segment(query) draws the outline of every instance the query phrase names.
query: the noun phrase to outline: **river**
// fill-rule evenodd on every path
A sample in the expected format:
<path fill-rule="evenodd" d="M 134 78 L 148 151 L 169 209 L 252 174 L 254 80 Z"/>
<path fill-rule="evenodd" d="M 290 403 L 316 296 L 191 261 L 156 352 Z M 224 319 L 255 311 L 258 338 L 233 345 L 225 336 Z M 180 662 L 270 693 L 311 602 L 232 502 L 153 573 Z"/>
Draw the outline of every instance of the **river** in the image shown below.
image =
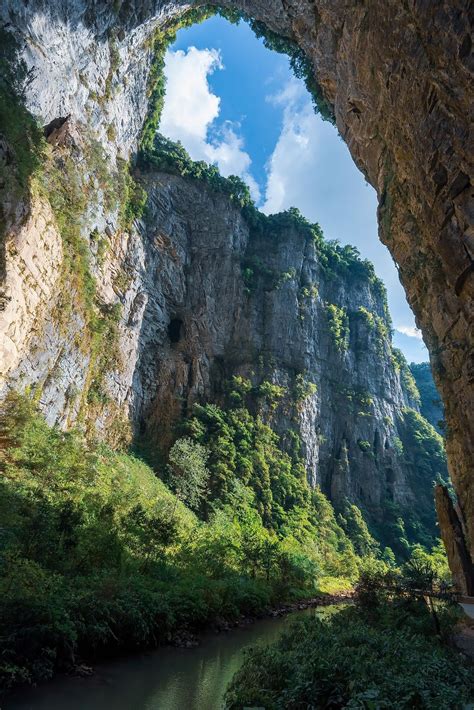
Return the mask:
<path fill-rule="evenodd" d="M 335 607 L 321 607 L 295 612 L 283 617 L 261 620 L 243 628 L 235 629 L 225 633 L 204 635 L 198 647 L 187 649 L 164 647 L 152 652 L 132 656 L 98 666 L 94 675 L 87 678 L 59 677 L 35 689 L 27 689 L 17 693 L 2 705 L 2 710 L 221 710 L 225 689 L 242 663 L 245 649 L 260 644 L 273 643 L 296 617 L 331 613 Z"/>

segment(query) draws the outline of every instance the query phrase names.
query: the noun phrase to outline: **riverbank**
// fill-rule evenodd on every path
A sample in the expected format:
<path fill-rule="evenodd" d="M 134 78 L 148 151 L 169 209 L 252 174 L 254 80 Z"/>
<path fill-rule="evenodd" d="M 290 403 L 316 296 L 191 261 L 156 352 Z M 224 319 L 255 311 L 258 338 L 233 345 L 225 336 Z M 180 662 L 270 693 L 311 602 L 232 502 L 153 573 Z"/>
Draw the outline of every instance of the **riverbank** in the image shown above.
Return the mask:
<path fill-rule="evenodd" d="M 92 679 L 100 677 L 100 669 L 106 664 L 123 662 L 134 657 L 139 658 L 144 654 L 165 653 L 170 652 L 174 649 L 191 650 L 200 647 L 209 636 L 226 636 L 232 632 L 240 630 L 245 631 L 266 621 L 275 621 L 314 609 L 322 609 L 350 602 L 352 595 L 352 591 L 335 594 L 320 594 L 310 597 L 263 607 L 250 613 L 241 613 L 234 616 L 216 616 L 203 622 L 193 621 L 187 622 L 155 639 L 155 643 L 136 646 L 135 649 L 110 646 L 106 649 L 101 649 L 94 654 L 86 653 L 76 655 L 73 662 L 61 664 L 54 676 L 35 683 L 37 689 L 46 688 L 60 679 Z M 1 704 L 2 710 L 9 707 L 9 699 L 28 692 L 28 683 L 18 685 L 3 696 L 2 700 L 8 704 Z"/>
<path fill-rule="evenodd" d="M 343 591 L 355 581 L 368 560 L 357 555 L 353 544 L 337 521 L 333 507 L 318 489 L 309 490 L 299 463 L 277 449 L 275 436 L 248 412 L 226 414 L 211 408 L 206 411 L 206 419 L 235 432 L 235 446 L 245 438 L 247 448 L 238 455 L 245 462 L 245 451 L 267 451 L 268 462 L 258 455 L 259 472 L 271 470 L 276 491 L 256 492 L 231 478 L 226 480 L 225 496 L 207 501 L 207 515 L 194 513 L 143 461 L 128 453 L 114 451 L 99 443 L 86 441 L 81 430 L 65 433 L 48 426 L 30 401 L 11 396 L 3 418 L 8 437 L 6 474 L 0 482 L 0 512 L 6 535 L 0 577 L 1 614 L 0 623 L 0 688 L 5 691 L 21 684 L 38 684 L 65 670 L 86 668 L 106 658 L 156 647 L 164 643 L 193 644 L 192 634 L 248 616 L 259 618 L 267 609 L 322 593 Z M 191 470 L 201 443 L 193 447 L 186 437 L 178 446 Z M 223 474 L 232 441 L 216 451 L 216 476 Z M 273 501 L 274 517 L 264 500 Z"/>
<path fill-rule="evenodd" d="M 248 650 L 276 642 L 291 626 L 296 620 L 309 616 L 322 616 L 333 613 L 333 607 L 325 605 L 284 613 L 279 616 L 250 620 L 226 631 L 202 633 L 198 647 L 190 648 L 163 646 L 155 650 L 121 657 L 98 665 L 94 674 L 88 677 L 59 675 L 34 689 L 30 688 L 15 691 L 1 706 L 3 710 L 97 710 L 181 710 L 221 710 L 226 689 L 241 665 Z"/>
<path fill-rule="evenodd" d="M 404 595 L 394 599 L 371 595 L 370 602 L 359 595 L 354 604 L 344 606 L 339 612 L 324 619 L 303 619 L 290 627 L 287 634 L 273 645 L 251 649 L 225 695 L 227 710 L 240 710 L 246 707 L 285 708 L 290 707 L 362 707 L 437 710 L 462 710 L 470 706 L 474 699 L 474 679 L 472 664 L 451 646 L 450 639 L 457 617 L 457 610 L 448 604 L 440 603 L 437 609 L 440 634 L 436 631 L 428 606 L 423 600 Z"/>
<path fill-rule="evenodd" d="M 166 645 L 182 648 L 192 648 L 200 645 L 200 641 L 204 634 L 213 633 L 217 634 L 231 631 L 238 628 L 245 628 L 264 619 L 280 618 L 299 611 L 321 607 L 334 606 L 351 602 L 353 595 L 353 591 L 343 593 L 318 595 L 307 599 L 290 602 L 267 608 L 260 613 L 251 615 L 243 614 L 234 619 L 217 618 L 198 633 L 188 628 L 182 628 L 167 636 Z"/>

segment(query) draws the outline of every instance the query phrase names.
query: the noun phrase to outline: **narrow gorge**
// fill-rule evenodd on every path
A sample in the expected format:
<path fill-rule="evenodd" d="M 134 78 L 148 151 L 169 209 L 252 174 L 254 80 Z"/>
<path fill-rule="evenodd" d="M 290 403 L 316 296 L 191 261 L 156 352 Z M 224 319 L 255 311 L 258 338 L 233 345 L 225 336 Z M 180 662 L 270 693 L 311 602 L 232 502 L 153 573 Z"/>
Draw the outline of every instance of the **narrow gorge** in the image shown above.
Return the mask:
<path fill-rule="evenodd" d="M 253 583 L 275 577 L 272 595 L 285 586 L 303 589 L 309 575 L 354 582 L 367 557 L 389 566 L 407 560 L 414 545 L 434 550 L 441 534 L 458 592 L 474 595 L 473 362 L 473 247 L 469 87 L 473 67 L 467 2 L 328 2 L 321 0 L 223 1 L 218 8 L 165 0 L 138 2 L 11 0 L 0 5 L 0 63 L 1 395 L 6 423 L 1 431 L 8 481 L 19 490 L 6 489 L 1 509 L 13 531 L 6 543 L 6 558 L 27 598 L 34 574 L 47 589 L 63 589 L 58 576 L 95 574 L 90 585 L 108 600 L 102 568 L 112 569 L 117 598 L 150 599 L 150 628 L 139 638 L 125 630 L 124 648 L 150 644 L 175 629 L 187 602 L 158 604 L 150 570 L 155 564 L 162 591 L 176 578 L 185 590 L 188 571 L 216 560 L 209 583 L 220 600 L 219 540 L 238 539 L 246 554 L 228 566 Z M 233 21 L 243 16 L 270 47 L 289 54 L 295 72 L 304 79 L 322 116 L 335 123 L 357 165 L 378 192 L 379 236 L 390 250 L 429 351 L 442 408 L 428 366 L 411 366 L 392 342 L 392 324 L 383 283 L 356 249 L 326 240 L 320 228 L 295 209 L 268 216 L 257 210 L 242 180 L 222 177 L 214 166 L 192 161 L 182 147 L 157 133 L 164 92 L 163 57 L 178 28 L 219 12 Z M 86 621 L 94 631 L 76 629 L 35 678 L 21 640 L 7 652 L 6 684 L 37 681 L 76 656 L 111 645 L 123 627 Z M 32 534 L 46 537 L 64 553 L 64 567 L 55 566 L 49 552 L 32 552 L 25 540 Z M 89 619 L 88 602 L 68 599 L 63 612 Z M 120 586 L 132 566 L 144 588 Z M 175 479 L 189 471 L 196 489 L 190 495 Z M 262 536 L 257 552 L 246 548 L 248 535 Z M 34 498 L 34 523 L 27 527 L 27 507 Z M 218 615 L 210 601 L 201 622 Z M 264 604 L 252 586 L 253 602 L 252 612 Z M 230 533 L 232 507 L 242 512 Z M 164 565 L 177 563 L 175 572 L 163 574 Z M 36 648 L 50 648 L 38 635 Z M 194 528 L 197 548 L 188 546 Z M 25 557 L 16 567 L 15 549 Z"/>

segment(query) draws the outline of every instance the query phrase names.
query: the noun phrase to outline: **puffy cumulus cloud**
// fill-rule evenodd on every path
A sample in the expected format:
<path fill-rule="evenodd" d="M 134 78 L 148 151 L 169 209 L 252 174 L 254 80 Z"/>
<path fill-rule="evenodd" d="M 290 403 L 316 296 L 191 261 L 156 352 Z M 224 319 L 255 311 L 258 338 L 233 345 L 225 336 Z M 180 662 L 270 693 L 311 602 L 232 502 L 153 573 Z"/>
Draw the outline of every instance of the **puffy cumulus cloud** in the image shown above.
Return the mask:
<path fill-rule="evenodd" d="M 310 219 L 316 220 L 314 193 L 314 185 L 317 174 L 318 149 L 320 140 L 318 120 L 308 96 L 300 82 L 293 80 L 288 83 L 281 92 L 266 99 L 278 107 L 283 107 L 283 126 L 277 143 L 267 165 L 268 175 L 265 198 L 262 210 L 268 214 L 278 212 L 292 206 L 296 206 Z"/>
<path fill-rule="evenodd" d="M 274 150 L 267 164 L 267 182 L 263 212 L 274 213 L 295 205 L 310 220 L 320 222 L 328 238 L 354 243 L 354 229 L 347 230 L 348 213 L 351 213 L 350 222 L 358 227 L 363 223 L 366 231 L 370 221 L 366 216 L 371 213 L 372 219 L 372 231 L 375 224 L 376 204 L 375 190 L 365 184 L 344 143 L 333 126 L 316 114 L 311 99 L 302 81 L 293 78 L 286 84 L 281 92 L 267 97 L 267 101 L 282 111 L 283 120 L 280 134 Z"/>
<path fill-rule="evenodd" d="M 260 193 L 258 185 L 250 173 L 251 159 L 249 155 L 244 149 L 244 141 L 237 131 L 239 126 L 228 121 L 219 126 L 216 122 L 220 113 L 220 98 L 212 93 L 208 81 L 208 76 L 217 69 L 223 69 L 220 53 L 214 49 L 201 50 L 190 46 L 187 51 L 167 51 L 165 59 L 165 73 L 167 81 L 165 101 L 160 124 L 160 132 L 174 141 L 180 141 L 194 160 L 203 160 L 217 165 L 223 176 L 238 175 L 248 184 L 254 201 L 260 201 Z"/>
<path fill-rule="evenodd" d="M 416 326 L 404 325 L 398 325 L 395 329 L 400 333 L 409 337 L 419 339 L 417 340 L 422 340 L 422 335 L 421 331 Z"/>

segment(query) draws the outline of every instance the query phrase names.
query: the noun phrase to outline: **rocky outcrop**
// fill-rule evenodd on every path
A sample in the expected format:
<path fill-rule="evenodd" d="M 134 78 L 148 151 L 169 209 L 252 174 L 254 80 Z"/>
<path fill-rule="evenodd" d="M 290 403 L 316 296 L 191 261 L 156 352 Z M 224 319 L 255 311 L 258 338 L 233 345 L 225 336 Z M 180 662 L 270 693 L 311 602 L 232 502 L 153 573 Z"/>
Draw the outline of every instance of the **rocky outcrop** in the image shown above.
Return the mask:
<path fill-rule="evenodd" d="M 472 142 L 469 125 L 473 62 L 468 0 L 443 0 L 437 3 L 388 1 L 382 5 L 375 0 L 364 3 L 320 0 L 271 0 L 228 0 L 222 4 L 241 9 L 276 32 L 295 40 L 311 61 L 318 82 L 335 115 L 337 125 L 356 162 L 378 193 L 380 234 L 398 264 L 407 295 L 429 348 L 436 381 L 444 400 L 448 430 L 447 447 L 451 473 L 466 526 L 466 541 L 472 558 L 474 554 L 474 483 L 472 465 L 474 451 L 473 322 L 472 300 L 474 288 L 472 213 Z M 182 10 L 185 4 L 162 0 L 116 4 L 71 0 L 56 5 L 17 0 L 1 5 L 1 17 L 25 44 L 25 57 L 38 71 L 29 91 L 30 106 L 46 121 L 70 113 L 89 122 L 111 148 L 126 153 L 135 145 L 146 104 L 146 75 L 149 57 L 146 40 L 155 26 Z"/>
<path fill-rule="evenodd" d="M 10 242 L 7 257 L 8 268 L 3 290 L 4 306 L 0 313 L 0 327 L 2 334 L 1 356 L 2 372 L 6 374 L 18 367 L 29 351 L 28 344 L 42 325 L 38 317 L 52 301 L 59 278 L 63 255 L 62 240 L 55 223 L 51 208 L 47 201 L 38 199 L 32 206 L 30 214 L 14 243 Z M 43 356 L 49 351 L 48 342 L 42 342 Z"/>
<path fill-rule="evenodd" d="M 143 263 L 132 249 L 125 268 L 140 285 L 141 302 L 146 304 L 140 331 L 139 356 L 133 382 L 133 409 L 137 431 L 162 445 L 171 442 L 177 423 L 191 411 L 193 402 L 208 401 L 225 402 L 229 384 L 234 376 L 247 378 L 257 390 L 265 381 L 280 388 L 275 402 L 260 413 L 284 439 L 294 430 L 302 440 L 307 474 L 313 485 L 319 484 L 337 506 L 347 499 L 357 503 L 380 523 L 387 503 L 429 518 L 432 507 L 431 479 L 436 475 L 433 467 L 419 485 L 414 482 L 418 473 L 409 458 L 413 452 L 405 435 L 405 408 L 418 409 L 416 388 L 407 388 L 408 367 L 394 358 L 384 292 L 369 266 L 350 256 L 345 270 L 327 264 L 327 255 L 312 235 L 289 217 L 270 220 L 264 230 L 250 228 L 242 213 L 226 197 L 212 191 L 204 183 L 165 174 L 147 174 L 149 198 L 148 217 L 140 232 L 146 255 Z"/>
<path fill-rule="evenodd" d="M 466 545 L 465 530 L 465 522 L 462 518 L 462 513 L 456 509 L 445 486 L 437 486 L 435 490 L 436 507 L 443 540 L 449 559 L 454 582 L 460 593 L 467 596 L 474 596 L 474 567 Z"/>

